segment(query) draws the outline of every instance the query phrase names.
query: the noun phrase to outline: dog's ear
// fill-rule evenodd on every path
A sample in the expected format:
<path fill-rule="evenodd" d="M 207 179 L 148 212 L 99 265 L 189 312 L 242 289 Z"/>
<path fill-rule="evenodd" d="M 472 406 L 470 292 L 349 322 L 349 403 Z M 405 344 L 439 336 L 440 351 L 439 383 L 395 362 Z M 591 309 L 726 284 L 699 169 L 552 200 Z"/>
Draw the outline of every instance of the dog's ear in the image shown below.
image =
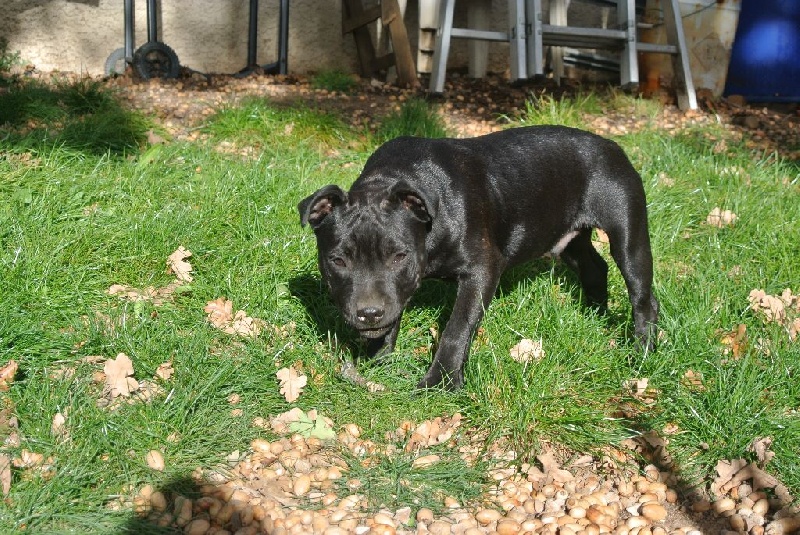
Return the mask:
<path fill-rule="evenodd" d="M 433 199 L 424 192 L 418 189 L 414 188 L 405 181 L 399 181 L 394 185 L 390 191 L 388 199 L 390 203 L 399 205 L 412 212 L 417 218 L 429 224 L 436 215 L 436 206 Z"/>
<path fill-rule="evenodd" d="M 345 203 L 347 198 L 345 193 L 339 186 L 333 185 L 329 185 L 320 189 L 316 192 L 303 200 L 298 204 L 298 208 L 300 215 L 301 225 L 311 224 L 312 228 L 317 228 L 322 222 L 333 210 L 337 206 Z"/>

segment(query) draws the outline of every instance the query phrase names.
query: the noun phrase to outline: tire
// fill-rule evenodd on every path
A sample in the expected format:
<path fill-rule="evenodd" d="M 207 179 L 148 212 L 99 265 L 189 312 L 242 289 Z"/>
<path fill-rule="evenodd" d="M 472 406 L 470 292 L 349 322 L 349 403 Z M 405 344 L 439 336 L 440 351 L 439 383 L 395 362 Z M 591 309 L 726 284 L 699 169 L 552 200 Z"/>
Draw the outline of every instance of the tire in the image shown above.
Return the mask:
<path fill-rule="evenodd" d="M 168 46 L 161 42 L 152 41 L 146 43 L 136 50 L 133 60 L 133 66 L 135 71 L 138 76 L 144 79 L 157 78 L 177 78 L 180 71 L 180 64 L 176 53 Z"/>
<path fill-rule="evenodd" d="M 109 55 L 105 63 L 104 71 L 106 76 L 119 75 L 124 74 L 127 67 L 127 65 L 124 48 L 118 48 Z"/>

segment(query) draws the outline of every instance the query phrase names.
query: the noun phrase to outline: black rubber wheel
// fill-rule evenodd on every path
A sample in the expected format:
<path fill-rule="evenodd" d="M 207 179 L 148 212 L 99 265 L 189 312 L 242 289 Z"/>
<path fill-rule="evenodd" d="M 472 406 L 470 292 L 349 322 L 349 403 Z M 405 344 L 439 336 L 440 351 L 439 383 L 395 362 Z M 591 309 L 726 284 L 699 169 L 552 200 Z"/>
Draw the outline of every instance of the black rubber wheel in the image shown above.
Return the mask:
<path fill-rule="evenodd" d="M 177 78 L 180 71 L 180 64 L 176 53 L 168 46 L 161 42 L 152 41 L 146 43 L 136 50 L 133 60 L 133 67 L 138 76 L 144 79 L 157 78 Z"/>
<path fill-rule="evenodd" d="M 109 55 L 105 63 L 105 75 L 107 76 L 124 74 L 127 66 L 125 55 L 125 48 L 118 48 Z"/>

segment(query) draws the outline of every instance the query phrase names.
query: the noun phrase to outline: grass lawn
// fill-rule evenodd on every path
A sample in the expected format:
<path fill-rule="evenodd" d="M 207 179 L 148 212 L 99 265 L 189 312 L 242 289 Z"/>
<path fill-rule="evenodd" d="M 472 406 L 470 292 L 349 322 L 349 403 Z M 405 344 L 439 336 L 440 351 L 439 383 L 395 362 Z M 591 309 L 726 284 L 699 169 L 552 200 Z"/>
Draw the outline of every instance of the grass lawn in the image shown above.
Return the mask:
<path fill-rule="evenodd" d="M 659 351 L 641 359 L 630 340 L 630 306 L 617 268 L 610 269 L 610 312 L 601 318 L 581 308 L 576 278 L 558 263 L 543 260 L 507 272 L 473 347 L 463 391 L 415 393 L 414 386 L 430 364 L 434 333 L 442 329 L 454 299 L 453 285 L 427 280 L 404 316 L 396 353 L 382 365 L 359 364 L 360 373 L 387 389 L 377 393 L 340 379 L 340 365 L 364 350 L 340 318 L 319 279 L 313 233 L 299 225 L 296 203 L 326 183 L 351 184 L 368 156 L 383 139 L 408 131 L 440 133 L 442 128 L 420 103 L 412 103 L 375 134 L 353 129 L 340 117 L 255 99 L 217 112 L 204 127 L 201 141 L 147 145 L 150 118 L 126 112 L 99 85 L 84 83 L 61 87 L 13 86 L 0 95 L 0 368 L 16 363 L 16 374 L 0 379 L 0 452 L 13 461 L 8 495 L 0 504 L 0 532 L 119 532 L 133 514 L 129 506 L 117 506 L 143 486 L 181 485 L 198 468 L 216 467 L 260 437 L 274 439 L 276 434 L 252 423 L 296 408 L 319 411 L 339 426 L 357 423 L 364 437 L 379 444 L 405 421 L 419 422 L 460 412 L 469 431 L 487 447 L 499 439 L 519 453 L 519 462 L 531 461 L 544 442 L 579 452 L 595 453 L 650 430 L 668 438 L 675 473 L 685 485 L 707 487 L 718 460 L 758 458 L 749 445 L 770 437 L 773 456 L 765 468 L 800 496 L 800 343 L 795 330 L 800 323 L 800 247 L 800 167 L 766 152 L 755 152 L 722 127 L 705 126 L 674 133 L 648 127 L 616 137 L 640 171 L 647 191 L 662 335 Z M 399 456 L 359 473 L 374 503 L 435 507 L 442 493 L 468 500 L 478 496 L 488 477 L 445 445 L 428 448 L 443 459 L 438 472 L 411 494 L 396 491 L 411 459 Z M 633 113 L 658 114 L 659 109 L 631 98 L 583 97 L 558 103 L 534 101 L 509 126 L 547 122 L 586 125 L 609 106 L 629 106 Z M 258 336 L 230 335 L 210 322 L 204 307 L 223 296 L 260 328 Z M 276 371 L 289 365 L 308 378 L 301 395 L 290 404 L 280 392 Z M 166 259 L 181 246 L 191 251 L 192 280 L 178 282 Z M 544 356 L 521 364 L 509 352 L 523 339 L 541 340 Z M 713 209 L 735 213 L 735 222 L 707 223 Z M 163 453 L 164 470 L 153 470 L 145 456 L 153 449 Z M 130 357 L 132 374 L 109 366 L 121 353 Z M 597 241 L 603 255 L 610 261 L 607 244 Z M 128 385 L 136 395 L 117 396 Z M 126 287 L 111 296 L 113 284 Z"/>

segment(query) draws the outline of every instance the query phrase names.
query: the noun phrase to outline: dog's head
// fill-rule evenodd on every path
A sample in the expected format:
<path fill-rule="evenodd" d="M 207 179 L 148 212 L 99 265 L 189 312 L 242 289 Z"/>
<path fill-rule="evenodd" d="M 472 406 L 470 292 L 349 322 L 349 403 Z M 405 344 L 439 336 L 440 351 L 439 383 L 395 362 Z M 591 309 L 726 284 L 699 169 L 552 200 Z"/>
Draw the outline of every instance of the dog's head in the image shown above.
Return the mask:
<path fill-rule="evenodd" d="M 347 322 L 367 338 L 378 338 L 386 334 L 400 318 L 403 308 L 420 284 L 427 262 L 425 239 L 433 218 L 431 201 L 425 195 L 402 180 L 385 189 L 346 193 L 336 185 L 325 186 L 299 203 L 301 225 L 309 224 L 313 228 L 317 240 L 319 268 L 334 300 Z"/>

